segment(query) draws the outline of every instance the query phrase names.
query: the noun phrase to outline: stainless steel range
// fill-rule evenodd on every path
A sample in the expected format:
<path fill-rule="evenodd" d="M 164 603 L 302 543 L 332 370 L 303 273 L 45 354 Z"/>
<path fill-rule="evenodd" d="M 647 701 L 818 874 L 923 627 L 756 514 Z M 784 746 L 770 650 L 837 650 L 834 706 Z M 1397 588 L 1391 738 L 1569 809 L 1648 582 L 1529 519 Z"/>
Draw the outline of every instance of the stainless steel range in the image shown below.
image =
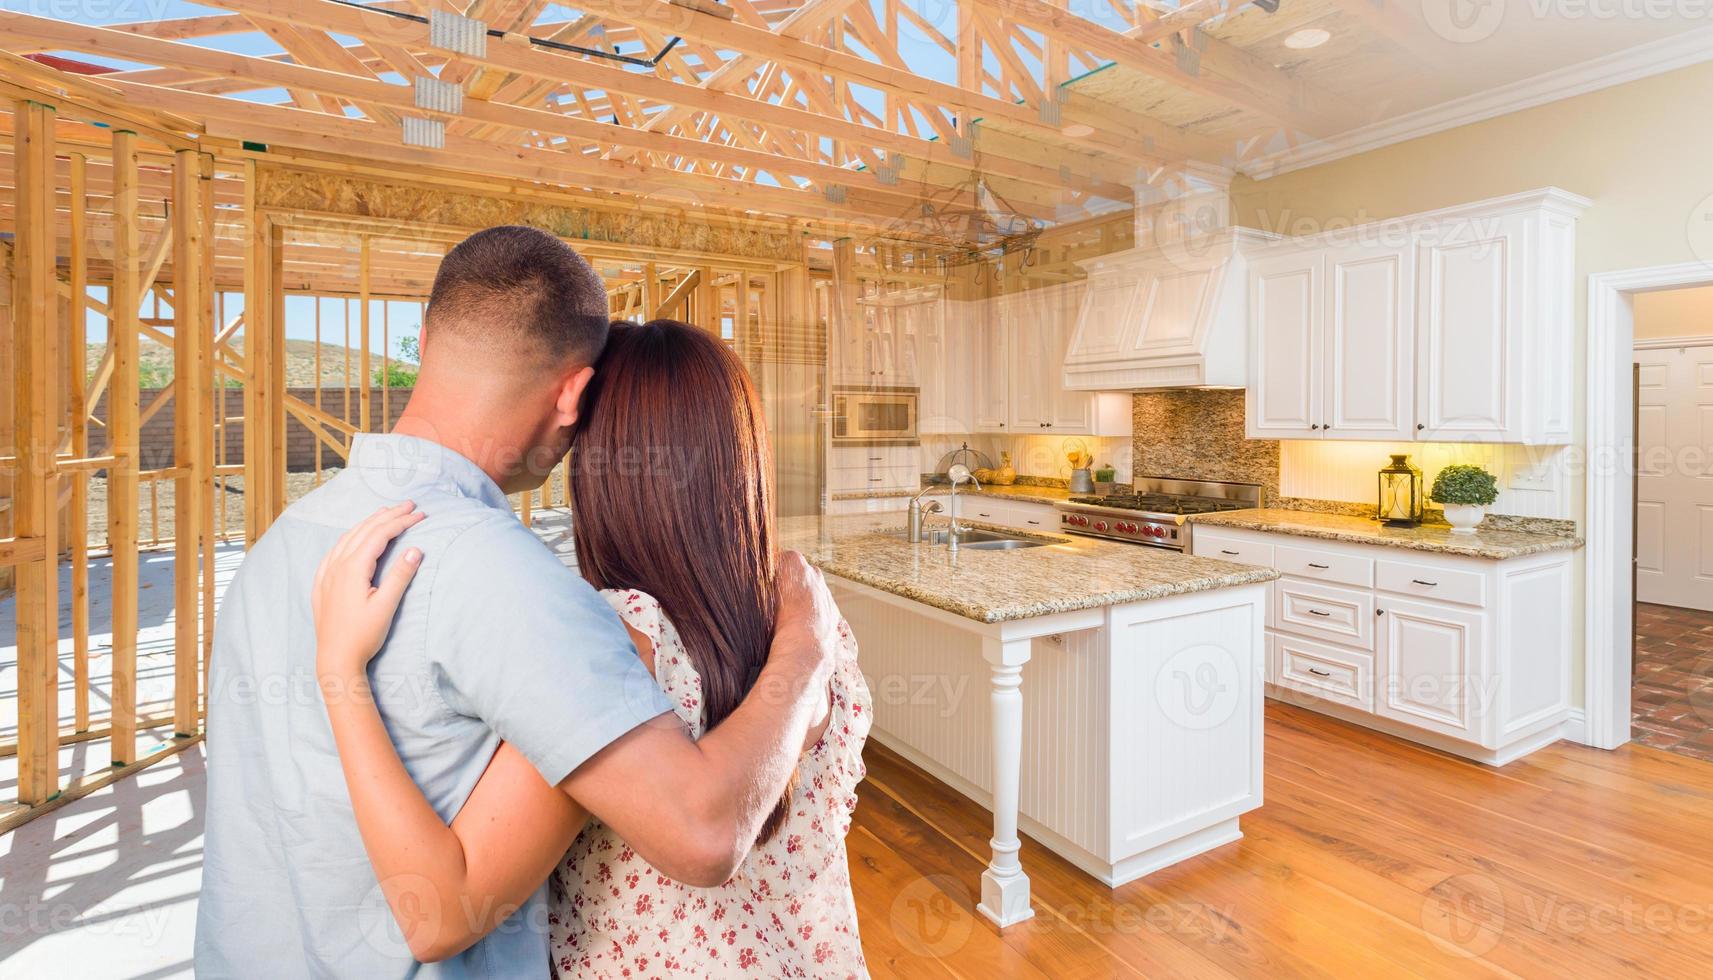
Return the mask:
<path fill-rule="evenodd" d="M 1187 552 L 1192 531 L 1187 519 L 1196 514 L 1262 507 L 1264 502 L 1264 488 L 1255 484 L 1140 477 L 1134 481 L 1132 493 L 1101 496 L 1078 496 L 1055 505 L 1060 515 L 1060 530 L 1069 533 L 1110 539 Z"/>

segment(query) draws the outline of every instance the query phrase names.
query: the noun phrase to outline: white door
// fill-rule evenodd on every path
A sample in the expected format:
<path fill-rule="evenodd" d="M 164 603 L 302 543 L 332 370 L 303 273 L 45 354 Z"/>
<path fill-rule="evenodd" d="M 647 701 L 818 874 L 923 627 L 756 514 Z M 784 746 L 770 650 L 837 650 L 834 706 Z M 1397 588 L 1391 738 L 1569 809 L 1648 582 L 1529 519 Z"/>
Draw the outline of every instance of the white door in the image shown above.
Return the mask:
<path fill-rule="evenodd" d="M 1479 741 L 1483 704 L 1503 692 L 1486 691 L 1481 656 L 1482 613 L 1385 597 L 1377 603 L 1378 637 L 1374 709 L 1377 714 L 1457 738 Z"/>
<path fill-rule="evenodd" d="M 1321 323 L 1324 315 L 1322 255 L 1317 251 L 1257 259 L 1250 266 L 1251 353 L 1251 384 L 1246 398 L 1249 437 L 1262 439 L 1313 438 L 1319 437 L 1322 386 Z"/>
<path fill-rule="evenodd" d="M 1526 275 L 1521 248 L 1524 233 L 1510 221 L 1491 226 L 1459 225 L 1420 246 L 1417 278 L 1418 294 L 1417 438 L 1442 441 L 1485 442 L 1521 441 L 1520 394 L 1516 389 L 1519 367 L 1523 290 Z"/>
<path fill-rule="evenodd" d="M 1355 245 L 1325 252 L 1327 314 L 1324 323 L 1324 407 L 1321 432 L 1331 438 L 1375 440 L 1407 440 L 1413 438 L 1413 291 L 1415 270 L 1412 245 L 1390 246 Z"/>
<path fill-rule="evenodd" d="M 1713 610 L 1713 346 L 1636 351 L 1639 374 L 1637 417 L 1639 455 L 1636 497 L 1637 598 L 1641 601 L 1702 610 Z"/>

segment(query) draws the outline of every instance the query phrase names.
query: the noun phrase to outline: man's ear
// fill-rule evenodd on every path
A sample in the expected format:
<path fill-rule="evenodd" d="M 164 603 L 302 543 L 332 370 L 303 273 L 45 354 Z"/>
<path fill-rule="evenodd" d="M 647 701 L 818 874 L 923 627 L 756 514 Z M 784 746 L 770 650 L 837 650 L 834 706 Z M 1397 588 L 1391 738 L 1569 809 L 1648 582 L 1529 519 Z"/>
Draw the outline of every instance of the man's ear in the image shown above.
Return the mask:
<path fill-rule="evenodd" d="M 569 427 L 575 424 L 578 419 L 582 396 L 594 373 L 594 367 L 584 367 L 573 374 L 567 376 L 563 379 L 555 401 L 556 421 L 560 427 Z"/>

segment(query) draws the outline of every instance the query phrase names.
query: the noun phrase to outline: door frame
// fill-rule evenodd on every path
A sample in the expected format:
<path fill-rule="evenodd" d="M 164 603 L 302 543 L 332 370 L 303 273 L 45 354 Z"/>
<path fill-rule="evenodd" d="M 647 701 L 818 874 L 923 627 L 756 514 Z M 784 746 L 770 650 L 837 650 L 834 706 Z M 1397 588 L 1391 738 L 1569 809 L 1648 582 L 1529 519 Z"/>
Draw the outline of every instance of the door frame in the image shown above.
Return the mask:
<path fill-rule="evenodd" d="M 1611 750 L 1629 741 L 1631 716 L 1631 662 L 1634 599 L 1630 569 L 1633 553 L 1633 400 L 1632 396 L 1634 336 L 1633 297 L 1636 293 L 1713 284 L 1713 260 L 1590 274 L 1587 301 L 1586 426 L 1584 552 L 1585 665 L 1584 678 L 1584 743 Z"/>

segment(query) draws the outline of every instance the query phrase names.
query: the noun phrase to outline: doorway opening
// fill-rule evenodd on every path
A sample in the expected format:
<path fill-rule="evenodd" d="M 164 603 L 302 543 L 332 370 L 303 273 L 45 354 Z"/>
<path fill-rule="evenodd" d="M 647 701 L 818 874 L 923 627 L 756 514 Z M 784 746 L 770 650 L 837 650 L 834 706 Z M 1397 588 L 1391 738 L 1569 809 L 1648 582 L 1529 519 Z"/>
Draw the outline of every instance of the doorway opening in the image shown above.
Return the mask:
<path fill-rule="evenodd" d="M 1713 285 L 1640 292 L 1632 297 L 1635 464 L 1633 469 L 1634 635 L 1631 694 L 1631 736 L 1640 743 L 1713 762 Z"/>

